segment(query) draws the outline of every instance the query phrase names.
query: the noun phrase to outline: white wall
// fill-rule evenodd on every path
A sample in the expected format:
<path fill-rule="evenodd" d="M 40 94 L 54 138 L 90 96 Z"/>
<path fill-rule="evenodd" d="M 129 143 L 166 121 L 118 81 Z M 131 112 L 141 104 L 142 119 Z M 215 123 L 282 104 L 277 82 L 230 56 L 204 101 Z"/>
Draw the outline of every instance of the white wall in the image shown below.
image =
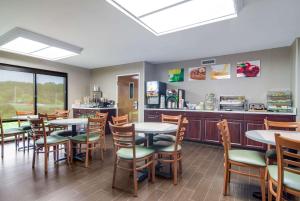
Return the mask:
<path fill-rule="evenodd" d="M 292 72 L 291 51 L 290 47 L 279 48 L 259 51 L 213 57 L 211 58 L 216 58 L 216 63 L 219 64 L 231 63 L 231 79 L 225 80 L 211 80 L 209 76 L 210 68 L 207 66 L 207 79 L 203 81 L 188 81 L 188 67 L 195 67 L 201 65 L 201 59 L 167 63 L 155 65 L 155 70 L 150 78 L 161 81 L 167 82 L 169 88 L 181 88 L 186 90 L 186 99 L 193 103 L 198 103 L 205 98 L 205 94 L 210 93 L 214 93 L 218 96 L 223 95 L 245 95 L 249 102 L 266 103 L 266 99 L 267 91 L 273 89 L 287 89 L 292 90 L 292 83 L 291 78 Z M 235 70 L 236 63 L 245 60 L 261 60 L 261 76 L 256 78 L 237 78 Z M 176 83 L 168 83 L 168 69 L 176 68 L 178 67 L 183 67 L 185 71 L 185 81 Z"/>
<path fill-rule="evenodd" d="M 85 96 L 89 95 L 90 91 L 89 92 L 90 86 L 90 70 L 60 63 L 44 60 L 34 58 L 5 52 L 0 51 L 0 63 L 2 63 L 27 67 L 47 70 L 68 73 L 68 106 L 70 110 L 72 105 L 76 99 L 79 99 Z"/>
<path fill-rule="evenodd" d="M 293 87 L 294 95 L 294 103 L 298 110 L 297 120 L 300 121 L 300 116 L 299 112 L 300 108 L 300 40 L 299 38 L 294 41 L 294 42 L 291 49 L 292 49 L 291 56 L 293 69 L 292 76 Z"/>

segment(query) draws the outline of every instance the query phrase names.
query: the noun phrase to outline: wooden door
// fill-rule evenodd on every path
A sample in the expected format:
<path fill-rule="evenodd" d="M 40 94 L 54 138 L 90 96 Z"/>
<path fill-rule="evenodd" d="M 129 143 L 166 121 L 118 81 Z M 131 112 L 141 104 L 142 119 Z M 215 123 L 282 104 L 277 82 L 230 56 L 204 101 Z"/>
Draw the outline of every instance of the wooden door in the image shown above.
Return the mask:
<path fill-rule="evenodd" d="M 118 84 L 117 82 L 118 88 L 118 116 L 128 114 L 130 123 L 131 122 L 138 122 L 138 100 L 139 94 L 138 96 L 139 80 L 139 75 L 138 74 L 134 74 L 130 75 L 118 76 Z"/>

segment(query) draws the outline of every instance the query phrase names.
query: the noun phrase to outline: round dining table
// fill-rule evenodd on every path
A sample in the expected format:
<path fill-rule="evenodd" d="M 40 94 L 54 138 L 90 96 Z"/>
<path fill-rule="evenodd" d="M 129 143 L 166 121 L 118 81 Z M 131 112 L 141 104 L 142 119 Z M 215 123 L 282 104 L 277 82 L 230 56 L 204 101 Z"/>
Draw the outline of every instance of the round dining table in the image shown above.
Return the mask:
<path fill-rule="evenodd" d="M 38 115 L 18 115 L 20 116 L 15 116 L 11 117 L 12 120 L 16 120 L 25 121 L 31 119 L 38 119 Z"/>
<path fill-rule="evenodd" d="M 77 126 L 86 125 L 88 124 L 88 119 L 86 118 L 71 118 L 67 119 L 60 119 L 52 120 L 48 122 L 50 126 L 51 125 L 66 126 L 72 126 L 72 136 L 75 136 L 77 133 Z"/>
<path fill-rule="evenodd" d="M 275 133 L 279 133 L 281 136 L 289 138 L 295 140 L 300 140 L 300 132 L 296 131 L 275 130 L 274 130 L 252 130 L 246 132 L 246 137 L 254 141 L 266 144 L 272 145 L 276 145 L 275 138 Z"/>
<path fill-rule="evenodd" d="M 147 138 L 147 146 L 149 146 L 153 145 L 153 139 L 154 135 L 163 134 L 172 133 L 177 131 L 178 126 L 174 124 L 158 122 L 137 122 L 139 123 L 134 123 L 135 127 L 135 132 L 138 133 L 144 133 L 146 138 Z"/>

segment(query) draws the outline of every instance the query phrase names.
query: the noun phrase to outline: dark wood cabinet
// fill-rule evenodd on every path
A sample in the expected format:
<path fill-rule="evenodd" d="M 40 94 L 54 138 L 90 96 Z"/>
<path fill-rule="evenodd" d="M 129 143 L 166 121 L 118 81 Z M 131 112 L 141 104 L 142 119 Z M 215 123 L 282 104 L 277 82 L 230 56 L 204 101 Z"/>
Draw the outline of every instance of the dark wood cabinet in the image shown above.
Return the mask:
<path fill-rule="evenodd" d="M 112 120 L 111 116 L 116 116 L 116 109 L 107 109 L 103 108 L 99 109 L 99 108 L 92 109 L 74 108 L 73 109 L 73 117 L 76 118 L 92 116 L 94 116 L 96 112 L 108 113 L 108 117 L 107 121 L 113 121 Z M 109 126 L 107 122 L 105 130 L 107 135 L 108 133 L 109 135 L 110 131 Z"/>
<path fill-rule="evenodd" d="M 245 136 L 245 132 L 251 130 L 260 130 L 264 129 L 264 119 L 268 118 L 267 119 L 275 121 L 296 121 L 295 115 L 264 114 L 239 113 L 215 112 L 207 112 L 185 111 L 156 110 L 155 110 L 145 110 L 144 115 L 145 115 L 144 120 L 150 122 L 159 122 L 161 119 L 161 114 L 176 115 L 181 114 L 189 120 L 189 124 L 185 138 L 185 140 L 190 140 L 217 144 L 221 144 L 221 138 L 217 128 L 217 124 L 220 120 L 224 119 L 228 120 L 229 129 L 231 134 L 231 139 L 232 145 L 238 147 L 256 149 L 265 150 L 267 146 L 264 144 L 253 141 L 249 139 Z"/>

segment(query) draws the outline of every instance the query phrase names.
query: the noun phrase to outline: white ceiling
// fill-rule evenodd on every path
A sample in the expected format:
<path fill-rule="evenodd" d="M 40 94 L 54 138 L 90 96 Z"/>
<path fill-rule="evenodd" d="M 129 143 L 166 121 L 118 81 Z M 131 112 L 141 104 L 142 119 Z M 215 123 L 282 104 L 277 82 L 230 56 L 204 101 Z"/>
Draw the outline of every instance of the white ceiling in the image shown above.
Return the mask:
<path fill-rule="evenodd" d="M 208 57 L 286 46 L 291 45 L 295 38 L 300 36 L 300 0 L 246 0 L 245 5 L 237 18 L 226 21 L 206 25 L 162 36 L 156 36 L 113 7 L 104 0 L 28 0 L 24 1 L 16 0 L 0 0 L 0 35 L 17 26 L 61 40 L 84 48 L 82 55 L 60 60 L 59 62 L 87 68 L 94 68 L 140 61 L 146 61 L 154 63 L 159 63 Z"/>

